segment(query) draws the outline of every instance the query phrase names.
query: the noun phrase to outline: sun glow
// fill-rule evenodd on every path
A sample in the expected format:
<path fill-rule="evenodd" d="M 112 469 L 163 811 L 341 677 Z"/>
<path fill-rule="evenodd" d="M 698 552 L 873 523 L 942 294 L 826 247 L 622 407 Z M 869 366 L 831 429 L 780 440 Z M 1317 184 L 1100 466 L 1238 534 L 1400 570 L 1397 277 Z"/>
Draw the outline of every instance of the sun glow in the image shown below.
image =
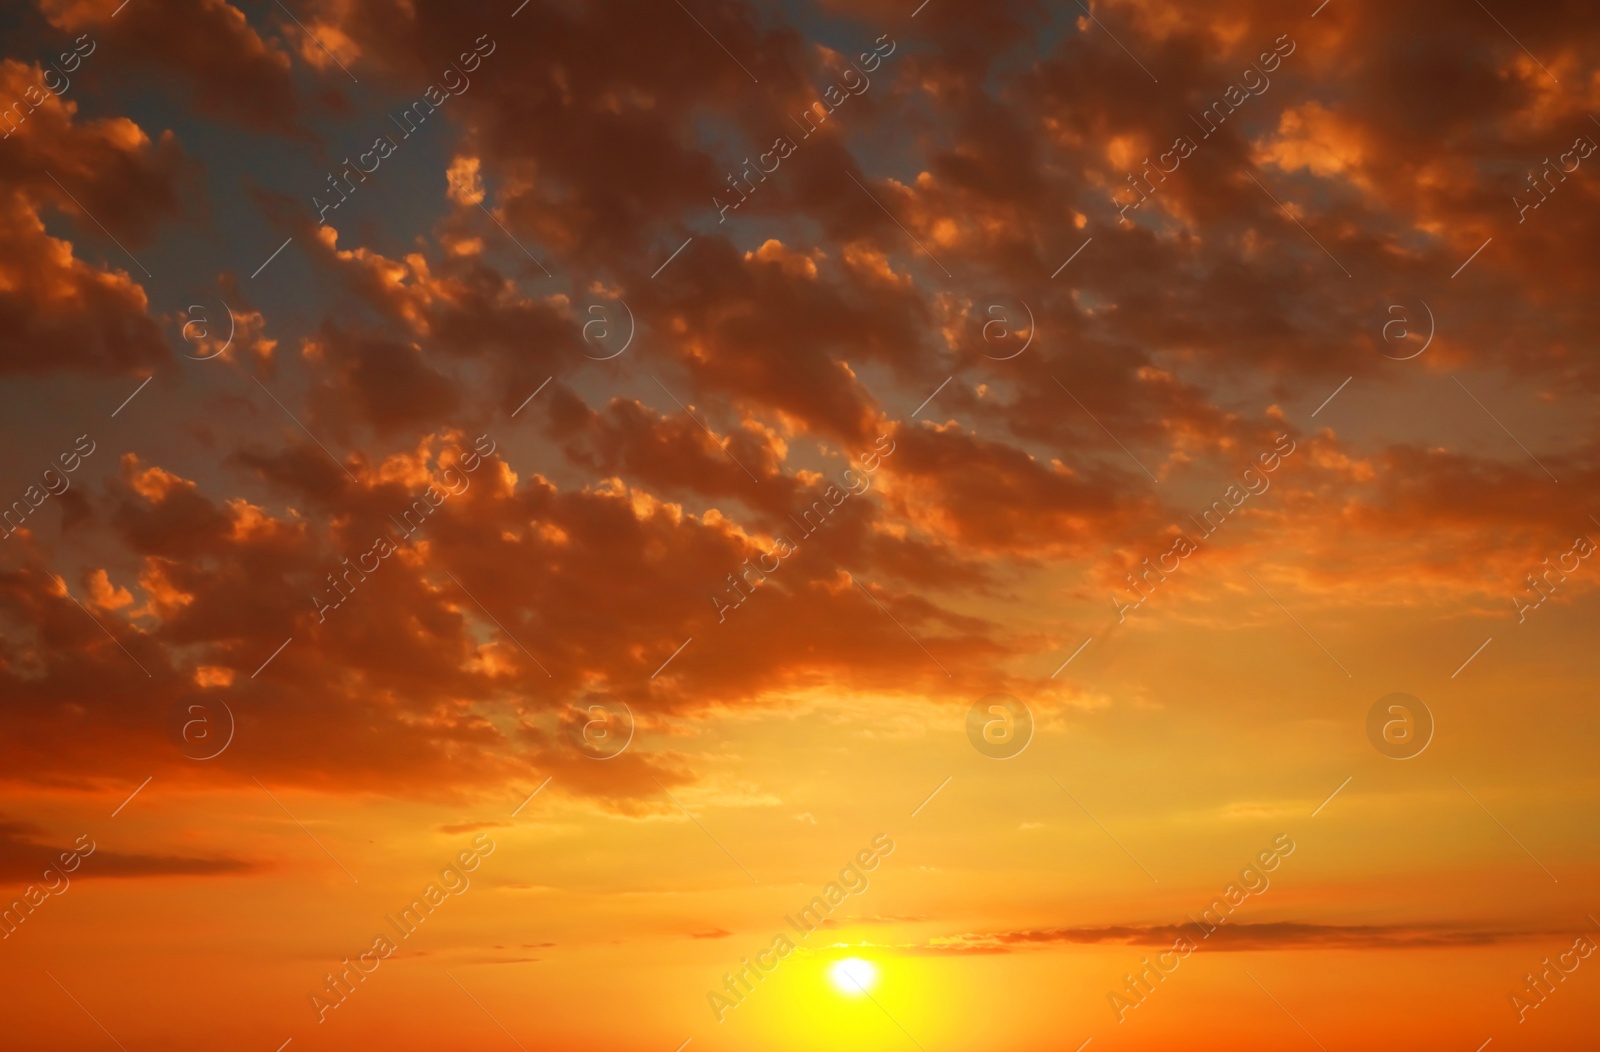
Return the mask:
<path fill-rule="evenodd" d="M 850 996 L 859 996 L 864 994 L 877 983 L 877 969 L 872 963 L 860 958 L 850 957 L 836 962 L 829 970 L 829 979 L 837 989 Z"/>

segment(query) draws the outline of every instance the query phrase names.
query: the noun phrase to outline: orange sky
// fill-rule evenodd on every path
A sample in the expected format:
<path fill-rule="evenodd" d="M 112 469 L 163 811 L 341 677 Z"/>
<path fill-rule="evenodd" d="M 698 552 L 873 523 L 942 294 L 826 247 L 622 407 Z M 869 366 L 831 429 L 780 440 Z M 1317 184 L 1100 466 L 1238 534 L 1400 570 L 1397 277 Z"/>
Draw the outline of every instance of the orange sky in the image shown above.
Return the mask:
<path fill-rule="evenodd" d="M 1585 5 L 1119 0 L 1084 5 L 794 2 L 35 0 L 0 11 L 0 397 L 8 440 L 0 501 L 0 969 L 11 995 L 4 1046 L 51 1052 L 152 1049 L 1055 1052 L 1255 1049 L 1562 1050 L 1586 1046 L 1600 1021 L 1600 786 L 1594 774 L 1600 441 L 1592 414 L 1600 217 L 1600 22 Z"/>

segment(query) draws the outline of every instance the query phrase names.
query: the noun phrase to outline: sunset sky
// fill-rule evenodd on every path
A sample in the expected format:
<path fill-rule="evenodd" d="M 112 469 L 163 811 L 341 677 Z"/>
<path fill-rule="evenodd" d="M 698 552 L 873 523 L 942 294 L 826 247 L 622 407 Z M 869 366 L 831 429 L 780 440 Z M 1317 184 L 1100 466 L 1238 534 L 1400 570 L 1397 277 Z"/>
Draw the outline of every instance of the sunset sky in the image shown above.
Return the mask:
<path fill-rule="evenodd" d="M 1600 16 L 1581 2 L 838 0 L 9 0 L 0 6 L 0 399 L 7 445 L 0 477 L 0 1046 L 33 1051 L 827 1052 L 1496 1052 L 1591 1047 L 1600 1021 L 1599 559 L 1600 395 Z"/>

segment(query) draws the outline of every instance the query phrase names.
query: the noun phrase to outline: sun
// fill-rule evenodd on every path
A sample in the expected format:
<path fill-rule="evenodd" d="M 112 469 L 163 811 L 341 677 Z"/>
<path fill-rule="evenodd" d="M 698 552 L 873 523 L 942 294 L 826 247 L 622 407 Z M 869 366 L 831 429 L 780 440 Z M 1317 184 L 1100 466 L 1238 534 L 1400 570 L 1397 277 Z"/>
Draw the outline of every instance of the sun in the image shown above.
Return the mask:
<path fill-rule="evenodd" d="M 870 962 L 860 958 L 851 957 L 839 960 L 829 970 L 829 979 L 839 991 L 849 996 L 862 996 L 876 984 L 878 976 L 877 968 Z"/>

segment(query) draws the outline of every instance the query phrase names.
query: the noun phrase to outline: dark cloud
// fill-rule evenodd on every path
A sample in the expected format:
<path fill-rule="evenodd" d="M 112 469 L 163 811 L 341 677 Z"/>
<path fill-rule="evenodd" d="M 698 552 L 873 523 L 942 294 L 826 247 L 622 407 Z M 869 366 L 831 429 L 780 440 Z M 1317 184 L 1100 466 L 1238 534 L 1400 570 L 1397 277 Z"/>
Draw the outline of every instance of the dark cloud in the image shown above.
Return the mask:
<path fill-rule="evenodd" d="M 1193 923 L 1161 925 L 1127 925 L 1018 930 L 971 934 L 935 939 L 908 952 L 932 954 L 1000 954 L 1055 944 L 1118 944 L 1143 947 L 1170 947 L 1177 939 L 1187 939 L 1203 949 L 1230 952 L 1327 949 L 1380 950 L 1481 946 L 1527 940 L 1552 933 L 1545 931 L 1497 930 L 1446 925 L 1346 925 L 1293 922 L 1225 923 L 1209 932 Z"/>
<path fill-rule="evenodd" d="M 828 48 L 809 19 L 733 3 L 702 5 L 703 29 L 677 5 L 528 3 L 517 20 L 434 1 L 344 0 L 294 5 L 305 27 L 209 1 L 181 14 L 169 5 L 46 0 L 40 8 L 62 30 L 102 32 L 106 70 L 161 64 L 208 117 L 252 129 L 311 130 L 272 147 L 317 153 L 336 143 L 342 73 L 310 33 L 371 86 L 373 107 L 416 95 L 482 35 L 494 45 L 430 129 L 445 166 L 416 175 L 413 211 L 335 230 L 274 188 L 249 196 L 301 255 L 319 294 L 290 309 L 251 299 L 246 353 L 216 364 L 243 387 L 197 402 L 186 433 L 201 435 L 215 462 L 180 474 L 168 450 L 144 442 L 100 492 L 69 494 L 73 542 L 95 556 L 67 573 L 45 529 L 13 536 L 0 582 L 5 684 L 29 703 L 4 712 L 17 777 L 51 779 L 89 760 L 126 775 L 125 737 L 160 746 L 162 706 L 189 689 L 281 705 L 279 721 L 248 716 L 229 755 L 282 783 L 396 792 L 428 780 L 456 787 L 559 773 L 556 788 L 640 813 L 700 773 L 670 754 L 628 753 L 601 773 L 566 743 L 562 719 L 589 690 L 608 689 L 649 719 L 774 700 L 825 685 L 945 700 L 1023 680 L 1015 669 L 1059 642 L 1000 623 L 1023 584 L 1061 579 L 1104 614 L 1104 595 L 1283 433 L 1300 451 L 1200 558 L 1235 563 L 1267 532 L 1312 559 L 1294 581 L 1332 603 L 1403 567 L 1429 588 L 1465 597 L 1520 578 L 1574 519 L 1533 460 L 1459 439 L 1493 427 L 1467 399 L 1416 413 L 1453 440 L 1322 429 L 1304 412 L 1336 386 L 1407 398 L 1459 368 L 1517 377 L 1561 424 L 1545 463 L 1562 479 L 1592 476 L 1595 439 L 1574 400 L 1591 390 L 1596 195 L 1578 168 L 1521 221 L 1511 203 L 1529 169 L 1591 127 L 1584 106 L 1471 9 L 1430 2 L 1398 14 L 1355 0 L 1310 18 L 1258 1 L 1203 12 L 1156 0 L 1106 5 L 1124 51 L 1096 21 L 1034 2 L 923 11 L 829 4 Z M 202 152 L 125 117 L 86 80 L 83 95 L 47 100 L 0 148 L 0 366 L 14 372 L 149 372 L 168 357 L 137 266 L 93 222 L 137 252 L 180 220 L 210 221 L 192 188 Z M 315 605 L 482 432 L 502 437 L 502 450 L 326 618 Z M 1594 21 L 1560 3 L 1527 16 L 1524 41 L 1564 82 L 1582 83 Z M 1438 345 L 1408 373 L 1374 349 L 1372 334 L 1401 294 L 1443 319 Z M 809 137 L 792 120 L 879 39 L 895 43 L 866 88 Z M 1280 39 L 1292 40 L 1266 87 L 1208 136 L 1191 121 Z M 783 133 L 799 140 L 724 224 L 713 220 L 728 174 Z M 627 304 L 638 330 L 627 354 L 602 363 L 584 341 L 590 306 Z M 1122 224 L 1129 177 L 1182 134 L 1198 146 Z M 1037 330 L 1026 354 L 1001 362 L 984 339 L 997 299 Z M 90 624 L 68 594 L 99 571 L 134 598 Z M 858 494 L 838 490 L 880 441 L 894 445 Z M 42 73 L 9 60 L 0 79 L 14 97 Z M 795 550 L 775 570 L 745 574 L 783 541 Z M 296 100 L 295 64 L 324 97 Z M 1491 235 L 1495 240 L 1459 279 L 1449 276 Z"/>
<path fill-rule="evenodd" d="M 121 0 L 37 0 L 40 8 L 53 25 L 70 34 L 86 33 L 105 48 L 92 57 L 98 76 L 100 67 L 109 67 L 114 75 L 171 83 L 174 93 L 203 113 L 234 119 L 251 128 L 282 132 L 295 128 L 301 111 L 292 80 L 290 56 L 278 42 L 262 37 L 239 8 L 223 0 L 200 0 L 186 4 L 163 0 L 125 6 Z M 293 32 L 296 27 L 286 17 L 284 29 Z"/>
<path fill-rule="evenodd" d="M 60 869 L 60 857 L 64 852 L 80 852 L 80 862 L 65 876 L 72 881 L 83 876 L 125 878 L 183 875 L 190 876 L 212 876 L 247 873 L 263 868 L 259 863 L 227 857 L 199 857 L 159 854 L 117 852 L 96 843 L 92 837 L 54 845 L 45 840 L 46 832 L 30 822 L 2 821 L 0 825 L 0 878 L 8 882 L 40 882 L 45 869 Z"/>

